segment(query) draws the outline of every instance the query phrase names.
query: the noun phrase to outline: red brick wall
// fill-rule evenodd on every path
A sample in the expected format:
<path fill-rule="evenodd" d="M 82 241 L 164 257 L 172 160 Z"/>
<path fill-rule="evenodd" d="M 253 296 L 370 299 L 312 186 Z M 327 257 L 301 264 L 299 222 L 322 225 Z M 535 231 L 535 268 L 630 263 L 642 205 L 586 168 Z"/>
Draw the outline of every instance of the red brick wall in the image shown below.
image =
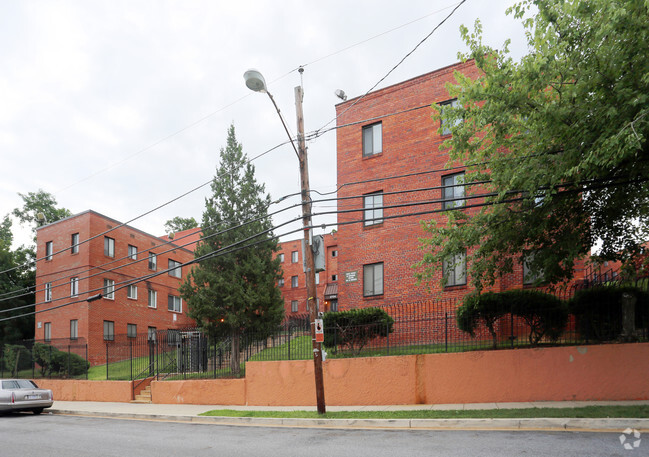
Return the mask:
<path fill-rule="evenodd" d="M 284 255 L 284 261 L 282 264 L 284 282 L 284 286 L 280 288 L 285 304 L 285 313 L 287 317 L 293 314 L 304 314 L 308 312 L 306 308 L 306 280 L 303 265 L 302 240 L 293 240 L 280 243 L 280 249 L 275 255 Z M 324 293 L 326 284 L 336 282 L 331 277 L 338 274 L 337 241 L 337 235 L 325 234 L 324 241 L 326 254 L 325 265 L 326 270 L 319 273 L 319 283 L 316 288 L 320 305 L 319 309 L 323 311 L 324 301 Z M 291 280 L 292 276 L 298 276 L 298 288 L 291 288 Z M 291 303 L 294 299 L 298 301 L 298 309 L 297 313 L 293 313 L 291 307 Z M 298 262 L 294 263 L 290 260 L 293 251 L 298 251 Z M 332 256 L 334 251 L 336 251 L 336 257 Z"/>
<path fill-rule="evenodd" d="M 64 252 L 54 255 L 51 261 L 38 261 L 36 281 L 37 292 L 36 296 L 37 308 L 35 338 L 41 341 L 44 337 L 44 322 L 51 322 L 51 338 L 70 338 L 70 319 L 78 319 L 78 337 L 88 340 L 90 361 L 94 364 L 105 362 L 105 346 L 103 336 L 103 324 L 105 320 L 113 321 L 115 334 L 127 334 L 127 324 L 135 324 L 139 335 L 146 334 L 149 326 L 160 329 L 192 327 L 194 323 L 186 314 L 187 308 L 184 302 L 181 314 L 168 311 L 168 294 L 179 295 L 177 289 L 183 280 L 164 273 L 137 284 L 137 299 L 127 298 L 127 287 L 120 289 L 120 283 L 155 273 L 148 268 L 148 249 L 157 254 L 157 272 L 167 269 L 169 258 L 183 264 L 193 258 L 193 252 L 168 244 L 164 245 L 164 240 L 128 226 L 120 227 L 106 234 L 115 240 L 115 257 L 111 258 L 104 255 L 104 234 L 79 246 L 79 254 L 70 254 L 71 233 L 79 233 L 82 241 L 118 226 L 119 222 L 91 211 L 86 212 L 40 228 L 37 233 L 37 257 L 45 257 L 45 245 L 47 241 L 54 241 L 54 253 L 65 248 Z M 104 279 L 114 279 L 116 289 L 113 300 L 105 298 L 89 303 L 85 301 L 51 310 L 47 309 L 84 299 L 102 292 Z M 70 278 L 73 274 L 79 276 L 79 297 L 70 297 Z M 157 290 L 157 308 L 148 308 L 148 288 Z M 46 282 L 53 282 L 52 302 L 45 303 L 44 286 Z M 138 247 L 137 260 L 126 259 L 129 244 Z M 182 267 L 182 277 L 188 272 L 190 267 Z"/>

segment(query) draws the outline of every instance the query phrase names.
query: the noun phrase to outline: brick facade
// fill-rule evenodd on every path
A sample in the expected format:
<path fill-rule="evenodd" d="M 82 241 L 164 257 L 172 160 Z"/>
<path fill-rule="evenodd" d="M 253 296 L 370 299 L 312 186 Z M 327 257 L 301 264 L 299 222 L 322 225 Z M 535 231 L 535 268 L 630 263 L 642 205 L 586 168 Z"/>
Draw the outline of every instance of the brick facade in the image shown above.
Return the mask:
<path fill-rule="evenodd" d="M 75 337 L 71 333 L 71 320 L 77 320 L 77 339 L 88 343 L 88 356 L 92 364 L 104 363 L 105 346 L 104 335 L 104 321 L 112 322 L 114 335 L 127 335 L 128 324 L 135 325 L 136 335 L 147 334 L 150 327 L 160 330 L 184 328 L 194 326 L 194 322 L 187 315 L 186 304 L 181 301 L 178 312 L 169 310 L 169 295 L 179 297 L 177 289 L 189 267 L 182 267 L 180 279 L 166 272 L 134 284 L 129 293 L 128 284 L 135 279 L 168 269 L 170 260 L 183 264 L 193 258 L 193 252 L 129 226 L 117 227 L 122 223 L 92 211 L 87 211 L 42 227 L 37 230 L 37 259 L 46 257 L 46 244 L 52 242 L 52 260 L 38 260 L 36 276 L 36 310 L 35 339 L 43 340 Z M 105 279 L 114 281 L 114 299 L 107 298 L 104 283 Z M 105 253 L 105 237 L 113 239 L 114 251 L 111 256 Z M 157 293 L 156 307 L 149 306 L 149 289 Z M 149 269 L 149 252 L 156 254 L 156 269 Z M 78 293 L 72 297 L 71 278 L 78 278 Z M 78 234 L 78 252 L 74 253 L 71 246 L 73 234 Z M 136 260 L 129 257 L 129 245 L 137 248 Z M 85 299 L 100 293 L 104 296 L 100 299 L 89 302 Z M 46 297 L 47 287 L 51 287 L 51 297 Z M 45 334 L 47 327 L 50 335 Z M 109 230 L 105 235 L 99 235 Z"/>

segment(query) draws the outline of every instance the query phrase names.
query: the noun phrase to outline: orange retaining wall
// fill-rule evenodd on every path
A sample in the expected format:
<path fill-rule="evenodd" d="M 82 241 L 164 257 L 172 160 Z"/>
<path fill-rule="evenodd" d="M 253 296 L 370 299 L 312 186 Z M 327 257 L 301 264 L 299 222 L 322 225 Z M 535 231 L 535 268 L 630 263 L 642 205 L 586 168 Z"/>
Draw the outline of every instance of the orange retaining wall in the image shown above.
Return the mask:
<path fill-rule="evenodd" d="M 97 381 L 75 380 L 35 379 L 39 387 L 50 389 L 53 391 L 54 400 L 69 401 L 95 401 L 118 402 L 128 402 L 132 400 L 132 381 Z"/>
<path fill-rule="evenodd" d="M 326 404 L 333 406 L 340 405 L 430 404 L 581 400 L 649 400 L 649 343 L 509 350 L 367 358 L 331 359 L 324 362 L 324 377 Z M 245 379 L 191 380 L 185 381 L 152 381 L 152 398 L 155 403 L 170 403 L 271 406 L 303 406 L 316 404 L 313 370 L 313 361 L 247 362 Z M 129 401 L 131 397 L 131 383 L 122 381 L 86 381 L 38 380 L 39 385 L 54 390 L 55 400 L 100 401 Z"/>

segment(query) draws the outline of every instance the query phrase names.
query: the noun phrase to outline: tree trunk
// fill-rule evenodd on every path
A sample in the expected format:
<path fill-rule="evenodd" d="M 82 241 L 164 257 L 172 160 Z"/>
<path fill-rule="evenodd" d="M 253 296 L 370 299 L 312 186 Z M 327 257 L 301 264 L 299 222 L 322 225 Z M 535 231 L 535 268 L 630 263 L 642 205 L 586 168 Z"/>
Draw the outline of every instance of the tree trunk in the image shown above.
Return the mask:
<path fill-rule="evenodd" d="M 240 372 L 240 331 L 232 331 L 231 336 L 231 350 L 230 367 L 232 374 L 238 375 Z"/>

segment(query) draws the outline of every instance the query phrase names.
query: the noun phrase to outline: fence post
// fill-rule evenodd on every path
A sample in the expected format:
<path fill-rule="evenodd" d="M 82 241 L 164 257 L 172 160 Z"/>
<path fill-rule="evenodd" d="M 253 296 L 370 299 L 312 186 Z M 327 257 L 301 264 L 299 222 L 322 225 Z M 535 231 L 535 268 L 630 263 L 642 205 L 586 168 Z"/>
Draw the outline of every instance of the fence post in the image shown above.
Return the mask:
<path fill-rule="evenodd" d="M 133 378 L 133 355 L 132 346 L 133 341 L 131 340 L 129 340 L 129 350 L 130 370 L 130 379 L 132 382 Z"/>
<path fill-rule="evenodd" d="M 288 330 L 288 360 L 291 360 L 291 326 L 289 323 Z"/>
<path fill-rule="evenodd" d="M 386 337 L 387 347 L 387 355 L 391 354 L 390 353 L 390 338 L 389 323 L 386 323 L 386 333 L 387 339 Z"/>
<path fill-rule="evenodd" d="M 108 342 L 105 343 L 106 347 L 106 380 L 109 380 L 109 376 L 108 371 L 109 373 L 109 351 Z"/>
<path fill-rule="evenodd" d="M 68 345 L 68 354 L 67 363 L 67 376 L 69 377 L 71 376 L 70 369 L 70 356 L 71 358 L 70 351 L 70 345 Z"/>
<path fill-rule="evenodd" d="M 514 333 L 514 324 L 513 311 L 510 307 L 510 346 L 512 350 L 514 347 L 514 338 L 515 340 Z"/>
<path fill-rule="evenodd" d="M 448 311 L 446 311 L 445 314 L 445 352 L 448 352 Z"/>
<path fill-rule="evenodd" d="M 88 345 L 86 342 L 85 347 L 85 351 L 86 367 L 85 372 L 86 376 L 86 380 L 88 380 L 88 373 L 89 369 L 88 364 L 89 366 L 88 355 Z"/>

